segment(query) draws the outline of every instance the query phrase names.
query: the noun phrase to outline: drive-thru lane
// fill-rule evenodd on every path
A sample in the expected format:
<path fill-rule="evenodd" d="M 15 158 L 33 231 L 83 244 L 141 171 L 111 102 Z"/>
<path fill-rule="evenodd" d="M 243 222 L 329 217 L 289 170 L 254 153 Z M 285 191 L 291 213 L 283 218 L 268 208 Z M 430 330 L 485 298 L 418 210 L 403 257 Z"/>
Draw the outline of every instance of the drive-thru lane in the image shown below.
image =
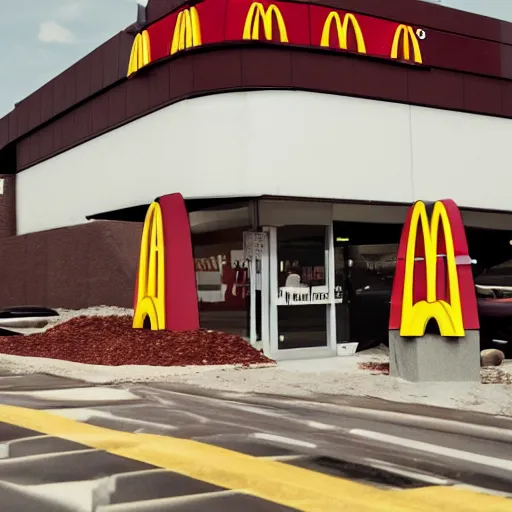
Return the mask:
<path fill-rule="evenodd" d="M 328 405 L 273 397 L 198 393 L 193 389 L 164 384 L 91 387 L 79 382 L 47 376 L 4 376 L 0 376 L 0 469 L 0 501 L 3 511 L 86 511 L 90 512 L 235 510 L 380 511 L 512 511 L 512 501 L 505 496 L 512 488 L 512 448 L 511 444 L 349 416 L 334 404 Z"/>

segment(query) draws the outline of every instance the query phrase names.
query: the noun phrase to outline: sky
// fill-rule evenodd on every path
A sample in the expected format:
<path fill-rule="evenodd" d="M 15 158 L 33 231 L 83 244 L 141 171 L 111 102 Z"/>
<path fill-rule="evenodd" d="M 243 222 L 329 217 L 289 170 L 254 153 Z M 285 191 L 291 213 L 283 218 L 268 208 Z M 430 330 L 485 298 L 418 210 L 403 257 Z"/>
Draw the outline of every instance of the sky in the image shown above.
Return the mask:
<path fill-rule="evenodd" d="M 424 0 L 433 3 L 437 3 L 451 8 L 464 10 L 512 22 L 512 0 Z"/>
<path fill-rule="evenodd" d="M 0 22 L 0 71 L 0 118 L 11 110 L 15 103 L 23 99 L 121 30 L 135 22 L 137 14 L 137 0 L 0 0 L 1 11 Z"/>
<path fill-rule="evenodd" d="M 0 118 L 13 108 L 15 103 L 23 99 L 115 34 L 136 21 L 136 0 L 0 0 L 2 8 L 0 20 L 0 69 L 4 71 L 1 75 L 0 88 Z M 507 20 L 512 22 L 512 0 L 423 0 Z M 148 0 L 139 0 L 140 3 L 146 4 Z"/>

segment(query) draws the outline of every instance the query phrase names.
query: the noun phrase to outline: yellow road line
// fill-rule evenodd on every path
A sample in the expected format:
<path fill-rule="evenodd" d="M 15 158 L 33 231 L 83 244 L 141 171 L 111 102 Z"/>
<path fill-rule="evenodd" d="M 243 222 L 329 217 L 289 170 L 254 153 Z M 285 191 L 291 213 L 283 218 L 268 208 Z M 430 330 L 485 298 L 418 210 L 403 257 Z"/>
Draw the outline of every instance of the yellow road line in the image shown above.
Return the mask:
<path fill-rule="evenodd" d="M 411 499 L 421 501 L 429 510 L 437 512 L 447 512 L 467 510 L 468 511 L 479 510 L 483 512 L 505 511 L 512 512 L 512 500 L 478 493 L 472 491 L 439 486 L 440 487 L 427 487 L 398 492 L 405 494 Z"/>
<path fill-rule="evenodd" d="M 146 463 L 227 489 L 238 490 L 265 500 L 307 512 L 473 512 L 512 512 L 512 502 L 500 497 L 487 496 L 454 489 L 444 489 L 442 499 L 436 499 L 438 487 L 432 490 L 398 491 L 387 491 L 271 460 L 258 458 L 233 451 L 190 440 L 156 435 L 126 433 L 82 423 L 47 412 L 12 406 L 0 406 L 0 421 L 48 435 L 64 439 L 119 456 Z"/>

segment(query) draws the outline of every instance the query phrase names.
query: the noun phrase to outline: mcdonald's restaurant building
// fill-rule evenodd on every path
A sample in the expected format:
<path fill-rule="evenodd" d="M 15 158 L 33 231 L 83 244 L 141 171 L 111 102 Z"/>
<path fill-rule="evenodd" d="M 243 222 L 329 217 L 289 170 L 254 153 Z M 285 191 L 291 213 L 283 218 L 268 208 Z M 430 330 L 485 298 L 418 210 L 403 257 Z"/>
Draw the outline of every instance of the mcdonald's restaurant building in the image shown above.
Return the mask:
<path fill-rule="evenodd" d="M 358 342 L 360 349 L 385 340 L 396 251 L 407 208 L 413 201 L 452 198 L 463 211 L 478 292 L 507 298 L 512 255 L 512 175 L 507 165 L 512 134 L 512 24 L 414 0 L 349 0 L 320 3 L 238 0 L 204 0 L 188 5 L 169 0 L 150 0 L 136 22 L 21 102 L 0 123 L 0 307 L 31 304 L 75 308 L 106 304 L 131 307 L 142 226 L 148 205 L 159 196 L 179 191 L 185 198 L 191 227 L 202 326 L 236 333 L 262 345 L 267 353 L 280 359 L 337 355 Z"/>

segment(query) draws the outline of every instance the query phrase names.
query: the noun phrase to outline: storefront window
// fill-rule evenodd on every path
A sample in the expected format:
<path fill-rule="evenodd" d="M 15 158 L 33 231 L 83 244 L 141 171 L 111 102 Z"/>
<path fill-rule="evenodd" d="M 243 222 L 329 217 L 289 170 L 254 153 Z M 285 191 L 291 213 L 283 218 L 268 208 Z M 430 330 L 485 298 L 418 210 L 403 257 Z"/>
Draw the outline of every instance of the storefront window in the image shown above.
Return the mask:
<path fill-rule="evenodd" d="M 378 244 L 376 245 L 359 245 L 351 246 L 348 251 L 349 267 L 348 275 L 351 295 L 350 306 L 350 330 L 352 340 L 360 343 L 362 348 L 386 342 L 388 334 L 387 329 L 389 316 L 391 293 L 396 265 L 396 257 L 398 248 L 398 244 Z M 371 322 L 367 320 L 371 311 Z"/>
<path fill-rule="evenodd" d="M 201 327 L 236 334 L 245 337 L 249 336 L 249 295 L 250 287 L 248 262 L 244 260 L 243 243 L 243 228 L 193 235 L 194 254 Z"/>
<path fill-rule="evenodd" d="M 334 253 L 335 275 L 335 287 L 336 329 L 337 343 L 342 343 L 350 341 L 349 320 L 348 314 L 349 310 L 350 291 L 349 268 L 350 262 L 348 256 L 348 245 L 349 239 L 344 237 L 335 237 Z"/>
<path fill-rule="evenodd" d="M 377 224 L 350 222 L 334 222 L 335 271 L 335 286 L 343 289 L 343 300 L 336 305 L 337 342 L 359 342 L 358 351 L 387 341 L 390 301 L 396 263 L 396 259 L 402 226 L 398 224 Z"/>
<path fill-rule="evenodd" d="M 327 346 L 326 309 L 329 300 L 326 266 L 326 226 L 285 226 L 277 229 L 278 291 L 277 303 L 278 307 L 278 349 L 284 349 Z"/>

